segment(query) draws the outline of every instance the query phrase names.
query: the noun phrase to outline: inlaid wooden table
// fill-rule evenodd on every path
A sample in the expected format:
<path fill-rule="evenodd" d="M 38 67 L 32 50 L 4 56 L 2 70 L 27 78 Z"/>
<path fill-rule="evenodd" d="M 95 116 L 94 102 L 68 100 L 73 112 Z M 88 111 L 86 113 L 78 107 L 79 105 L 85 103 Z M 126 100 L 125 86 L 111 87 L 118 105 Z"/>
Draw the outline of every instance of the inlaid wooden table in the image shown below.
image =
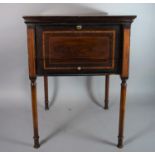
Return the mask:
<path fill-rule="evenodd" d="M 36 84 L 36 80 L 37 76 L 44 76 L 45 105 L 45 109 L 48 109 L 48 76 L 65 76 L 72 75 L 76 76 L 83 75 L 105 75 L 106 79 L 105 84 L 105 104 L 104 108 L 108 110 L 109 82 L 109 75 L 111 74 L 120 75 L 122 83 L 121 84 L 120 111 L 119 118 L 119 122 L 118 147 L 121 148 L 123 147 L 124 119 L 125 113 L 126 96 L 126 92 L 127 86 L 126 81 L 129 75 L 130 35 L 130 28 L 131 24 L 136 17 L 136 16 L 66 16 L 24 16 L 25 23 L 27 24 L 28 50 L 29 70 L 29 77 L 31 82 L 32 102 L 33 125 L 34 129 L 34 147 L 37 148 L 40 146 L 39 141 L 38 124 L 37 103 Z"/>

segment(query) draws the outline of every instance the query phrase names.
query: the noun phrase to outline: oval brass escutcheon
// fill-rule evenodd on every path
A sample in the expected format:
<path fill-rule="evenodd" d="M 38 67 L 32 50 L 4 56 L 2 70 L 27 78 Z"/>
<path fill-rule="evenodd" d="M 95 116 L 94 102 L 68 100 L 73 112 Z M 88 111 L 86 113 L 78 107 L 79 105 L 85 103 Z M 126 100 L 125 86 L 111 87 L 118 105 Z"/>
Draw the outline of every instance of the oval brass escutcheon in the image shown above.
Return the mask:
<path fill-rule="evenodd" d="M 77 25 L 76 28 L 77 30 L 81 30 L 82 29 L 82 25 Z"/>
<path fill-rule="evenodd" d="M 77 68 L 78 72 L 79 71 L 82 69 L 79 65 Z"/>

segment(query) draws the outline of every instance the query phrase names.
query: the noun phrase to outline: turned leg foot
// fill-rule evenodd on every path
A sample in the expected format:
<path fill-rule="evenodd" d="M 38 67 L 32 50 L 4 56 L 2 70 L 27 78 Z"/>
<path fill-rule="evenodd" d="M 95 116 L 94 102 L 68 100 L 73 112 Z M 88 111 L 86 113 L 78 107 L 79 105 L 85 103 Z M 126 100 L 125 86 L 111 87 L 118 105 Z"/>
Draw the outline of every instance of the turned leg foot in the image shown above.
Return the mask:
<path fill-rule="evenodd" d="M 119 137 L 118 135 L 118 143 L 117 147 L 119 148 L 123 148 L 123 137 Z"/>
<path fill-rule="evenodd" d="M 38 121 L 37 106 L 37 99 L 36 84 L 36 79 L 34 78 L 29 79 L 31 80 L 31 89 L 32 103 L 32 109 L 33 123 L 34 135 L 33 139 L 34 137 L 34 146 L 35 148 L 39 148 L 40 144 L 39 143 L 39 138 L 38 125 Z"/>
<path fill-rule="evenodd" d="M 37 137 L 33 137 L 34 139 L 34 148 L 39 148 L 40 147 L 39 140 L 39 136 Z"/>
<path fill-rule="evenodd" d="M 126 79 L 122 78 L 121 88 L 121 92 L 120 107 L 119 122 L 119 128 L 118 139 L 118 143 L 117 147 L 120 148 L 124 147 L 123 146 L 124 129 L 124 125 L 125 113 L 126 97 L 126 90 L 127 88 Z"/>
<path fill-rule="evenodd" d="M 47 105 L 45 105 L 45 110 L 49 110 L 49 106 Z M 45 103 L 48 104 L 48 103 L 49 102 Z"/>
<path fill-rule="evenodd" d="M 109 75 L 106 75 L 105 80 L 105 104 L 104 109 L 108 109 L 109 95 Z"/>
<path fill-rule="evenodd" d="M 44 76 L 44 87 L 45 101 L 45 110 L 49 110 L 49 106 L 48 95 L 48 77 L 46 76 Z"/>

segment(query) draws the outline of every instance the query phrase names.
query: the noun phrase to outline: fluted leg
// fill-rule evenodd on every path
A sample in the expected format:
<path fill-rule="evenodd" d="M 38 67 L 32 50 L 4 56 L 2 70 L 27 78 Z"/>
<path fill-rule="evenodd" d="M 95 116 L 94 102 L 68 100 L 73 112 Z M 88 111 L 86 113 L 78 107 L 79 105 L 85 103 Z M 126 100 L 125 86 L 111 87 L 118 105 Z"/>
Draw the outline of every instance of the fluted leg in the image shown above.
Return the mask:
<path fill-rule="evenodd" d="M 44 87 L 45 101 L 45 110 L 48 110 L 49 108 L 48 101 L 49 103 L 48 98 L 48 77 L 46 76 L 44 76 Z"/>
<path fill-rule="evenodd" d="M 30 79 L 31 81 L 31 88 L 32 102 L 32 110 L 33 122 L 34 134 L 34 138 L 33 136 L 34 140 L 34 148 L 39 148 L 40 147 L 39 140 L 38 125 L 38 121 L 37 106 L 37 99 L 36 84 L 36 79 Z"/>
<path fill-rule="evenodd" d="M 119 122 L 119 127 L 118 142 L 118 146 L 117 144 L 118 148 L 122 148 L 123 147 L 123 143 L 124 129 L 124 121 L 125 113 L 126 99 L 126 90 L 127 88 L 126 79 L 124 79 L 122 78 L 121 88 L 121 92 L 120 107 Z"/>
<path fill-rule="evenodd" d="M 104 109 L 108 109 L 109 95 L 109 75 L 106 75 L 105 78 L 105 104 Z"/>

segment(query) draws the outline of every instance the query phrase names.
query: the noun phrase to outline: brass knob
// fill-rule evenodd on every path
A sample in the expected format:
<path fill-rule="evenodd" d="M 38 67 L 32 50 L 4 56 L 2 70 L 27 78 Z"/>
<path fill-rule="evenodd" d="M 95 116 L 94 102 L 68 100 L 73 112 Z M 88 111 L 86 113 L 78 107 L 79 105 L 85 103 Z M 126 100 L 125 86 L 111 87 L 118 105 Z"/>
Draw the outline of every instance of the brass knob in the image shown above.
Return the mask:
<path fill-rule="evenodd" d="M 81 30 L 82 29 L 82 25 L 77 25 L 76 28 L 77 30 Z"/>
<path fill-rule="evenodd" d="M 79 71 L 82 69 L 79 65 L 77 68 L 78 72 Z"/>

